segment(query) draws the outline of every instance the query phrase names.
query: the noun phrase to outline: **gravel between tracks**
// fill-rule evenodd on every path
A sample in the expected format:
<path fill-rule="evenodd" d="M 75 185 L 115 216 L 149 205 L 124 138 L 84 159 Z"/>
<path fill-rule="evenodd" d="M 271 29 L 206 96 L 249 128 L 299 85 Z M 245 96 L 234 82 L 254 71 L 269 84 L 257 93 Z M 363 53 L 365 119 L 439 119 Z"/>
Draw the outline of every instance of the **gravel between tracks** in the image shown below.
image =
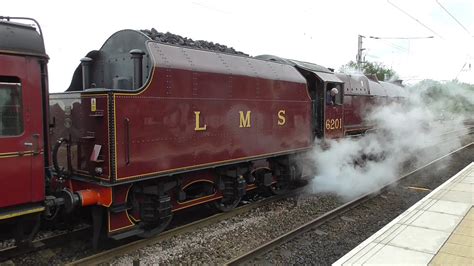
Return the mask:
<path fill-rule="evenodd" d="M 282 265 L 305 264 L 329 265 L 334 262 L 380 229 L 396 217 L 421 199 L 471 162 L 474 158 L 474 146 L 472 145 L 466 149 L 454 155 L 451 159 L 445 159 L 429 167 L 429 170 L 418 174 L 414 177 L 402 181 L 387 191 L 345 214 L 342 218 L 338 218 L 319 228 L 308 231 L 303 235 L 286 243 L 256 259 L 248 263 L 253 264 L 264 263 Z M 431 191 L 423 191 L 406 189 L 410 186 L 427 188 Z M 444 163 L 449 160 L 449 165 Z"/>
<path fill-rule="evenodd" d="M 225 262 L 236 254 L 246 252 L 263 243 L 287 231 L 308 221 L 312 218 L 338 206 L 342 203 L 338 198 L 331 195 L 304 195 L 296 199 L 288 199 L 279 201 L 273 204 L 261 207 L 210 226 L 205 227 L 193 232 L 180 235 L 126 255 L 117 258 L 110 264 L 131 264 L 135 259 L 144 264 L 189 264 L 197 262 L 205 264 L 217 264 Z"/>
<path fill-rule="evenodd" d="M 284 199 L 274 203 L 260 207 L 212 225 L 160 242 L 137 251 L 120 257 L 109 263 L 113 265 L 132 264 L 133 260 L 139 259 L 144 264 L 179 264 L 195 262 L 212 264 L 225 262 L 237 253 L 245 252 L 287 231 L 308 221 L 313 217 L 321 214 L 340 205 L 340 200 L 333 195 L 301 195 L 298 199 L 292 198 Z M 89 241 L 75 240 L 60 247 L 51 248 L 30 254 L 24 257 L 12 259 L 11 263 L 17 265 L 61 265 L 92 254 Z"/>

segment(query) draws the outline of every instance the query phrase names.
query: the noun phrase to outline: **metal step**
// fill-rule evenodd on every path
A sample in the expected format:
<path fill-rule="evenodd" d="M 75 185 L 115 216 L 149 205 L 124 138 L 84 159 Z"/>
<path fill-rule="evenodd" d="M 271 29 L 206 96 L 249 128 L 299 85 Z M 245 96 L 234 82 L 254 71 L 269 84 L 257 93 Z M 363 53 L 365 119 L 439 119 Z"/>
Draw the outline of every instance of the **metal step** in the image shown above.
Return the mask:
<path fill-rule="evenodd" d="M 126 238 L 143 233 L 144 231 L 143 229 L 137 228 L 136 229 L 130 230 L 125 232 L 112 235 L 110 237 L 115 240 L 120 240 Z"/>

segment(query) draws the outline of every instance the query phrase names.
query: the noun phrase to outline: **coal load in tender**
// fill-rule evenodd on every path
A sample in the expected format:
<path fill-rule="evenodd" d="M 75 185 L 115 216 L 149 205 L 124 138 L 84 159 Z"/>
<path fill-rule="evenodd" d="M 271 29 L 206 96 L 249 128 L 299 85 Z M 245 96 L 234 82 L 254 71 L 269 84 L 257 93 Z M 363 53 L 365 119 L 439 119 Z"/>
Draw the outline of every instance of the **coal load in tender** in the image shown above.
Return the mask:
<path fill-rule="evenodd" d="M 195 41 L 189 38 L 167 32 L 168 33 L 162 33 L 157 31 L 157 30 L 153 28 L 150 30 L 140 30 L 152 39 L 159 42 L 176 45 L 187 47 L 195 48 L 205 50 L 220 52 L 231 54 L 241 55 L 245 56 L 249 56 L 249 55 L 239 51 L 236 51 L 234 48 L 223 45 L 216 43 L 200 40 Z"/>

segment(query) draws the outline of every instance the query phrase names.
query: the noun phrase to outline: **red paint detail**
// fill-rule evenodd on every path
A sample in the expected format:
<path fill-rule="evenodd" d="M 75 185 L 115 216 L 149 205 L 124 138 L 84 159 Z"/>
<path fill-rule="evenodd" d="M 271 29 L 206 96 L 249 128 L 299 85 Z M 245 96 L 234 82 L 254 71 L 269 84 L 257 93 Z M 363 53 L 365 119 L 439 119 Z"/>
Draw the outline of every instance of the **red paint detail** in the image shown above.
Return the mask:
<path fill-rule="evenodd" d="M 83 206 L 88 206 L 95 205 L 99 203 L 100 195 L 97 191 L 89 189 L 85 190 L 81 190 L 76 192 L 77 193 L 80 195 L 82 201 L 81 204 Z"/>
<path fill-rule="evenodd" d="M 219 194 L 216 194 L 205 197 L 200 198 L 195 200 L 191 200 L 183 203 L 178 204 L 175 202 L 173 202 L 173 207 L 172 211 L 174 212 L 191 207 L 216 200 L 220 199 L 223 197 L 221 193 L 217 193 Z"/>
<path fill-rule="evenodd" d="M 112 188 L 110 187 L 106 187 L 102 186 L 92 183 L 75 180 L 72 180 L 71 183 L 70 189 L 74 192 L 78 192 L 83 193 L 80 191 L 93 191 L 92 192 L 97 194 L 97 200 L 96 204 L 103 206 L 108 207 L 112 204 L 113 197 L 112 196 Z M 85 192 L 86 194 L 90 192 Z M 89 195 L 92 196 L 94 195 Z"/>

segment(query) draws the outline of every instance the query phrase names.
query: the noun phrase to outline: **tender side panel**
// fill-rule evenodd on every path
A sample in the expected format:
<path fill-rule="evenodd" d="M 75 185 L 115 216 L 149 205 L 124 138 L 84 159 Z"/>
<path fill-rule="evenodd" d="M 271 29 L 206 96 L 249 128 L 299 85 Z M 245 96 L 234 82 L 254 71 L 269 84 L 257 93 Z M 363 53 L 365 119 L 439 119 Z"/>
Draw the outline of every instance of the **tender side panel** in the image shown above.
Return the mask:
<path fill-rule="evenodd" d="M 311 105 L 304 80 L 296 70 L 289 66 L 242 57 L 234 56 L 151 43 L 151 48 L 156 64 L 152 81 L 143 92 L 135 94 L 115 94 L 116 142 L 118 179 L 126 179 L 221 164 L 226 164 L 241 160 L 250 160 L 257 157 L 286 153 L 307 148 L 311 145 Z"/>

